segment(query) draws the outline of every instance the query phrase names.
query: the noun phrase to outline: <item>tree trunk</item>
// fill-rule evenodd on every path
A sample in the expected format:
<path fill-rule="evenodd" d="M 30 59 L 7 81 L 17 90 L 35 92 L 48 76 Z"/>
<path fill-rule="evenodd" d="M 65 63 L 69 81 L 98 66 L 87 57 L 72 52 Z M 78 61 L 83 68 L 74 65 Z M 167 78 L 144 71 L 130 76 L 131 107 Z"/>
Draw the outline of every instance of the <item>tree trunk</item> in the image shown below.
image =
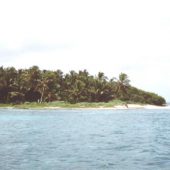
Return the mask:
<path fill-rule="evenodd" d="M 42 93 L 41 94 L 40 103 L 44 102 L 43 101 L 44 91 L 45 89 L 43 85 Z"/>

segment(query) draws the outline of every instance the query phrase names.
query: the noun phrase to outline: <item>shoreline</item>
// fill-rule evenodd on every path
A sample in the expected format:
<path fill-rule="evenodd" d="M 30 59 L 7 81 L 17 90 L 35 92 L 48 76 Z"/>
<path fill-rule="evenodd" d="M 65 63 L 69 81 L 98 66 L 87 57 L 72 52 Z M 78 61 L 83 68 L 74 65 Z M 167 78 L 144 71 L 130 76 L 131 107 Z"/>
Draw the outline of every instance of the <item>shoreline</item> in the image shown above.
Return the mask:
<path fill-rule="evenodd" d="M 166 105 L 168 106 L 160 106 L 145 104 L 147 105 L 137 104 L 129 104 L 125 105 L 116 105 L 112 107 L 99 106 L 95 107 L 66 107 L 54 106 L 50 106 L 34 107 L 24 107 L 20 106 L 22 107 L 10 106 L 1 106 L 0 109 L 19 109 L 32 110 L 30 109 L 37 110 L 61 110 L 63 109 L 72 110 L 76 109 L 74 110 L 126 110 L 143 109 L 170 109 L 170 106 Z"/>
<path fill-rule="evenodd" d="M 99 110 L 125 110 L 140 109 L 170 109 L 170 106 L 162 106 L 150 105 L 146 105 L 132 104 L 128 104 L 126 105 L 119 105 L 111 107 L 102 107 L 104 106 L 96 107 L 77 107 L 73 108 L 75 107 L 70 108 L 58 107 L 45 107 L 41 109 L 45 109 L 54 110 L 65 109 L 73 109 L 88 110 L 96 110 L 94 109 Z"/>

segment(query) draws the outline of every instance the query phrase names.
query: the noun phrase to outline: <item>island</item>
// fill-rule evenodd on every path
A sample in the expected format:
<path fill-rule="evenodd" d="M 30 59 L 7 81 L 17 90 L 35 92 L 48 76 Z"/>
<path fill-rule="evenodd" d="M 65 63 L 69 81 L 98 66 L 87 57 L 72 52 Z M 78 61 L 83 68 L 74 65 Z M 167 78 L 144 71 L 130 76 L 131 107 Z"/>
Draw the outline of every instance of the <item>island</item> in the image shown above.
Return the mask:
<path fill-rule="evenodd" d="M 131 85 L 128 75 L 124 73 L 119 74 L 118 78 L 114 77 L 110 79 L 107 78 L 103 72 L 100 72 L 96 75 L 90 75 L 87 70 L 81 70 L 77 72 L 72 70 L 68 73 L 64 74 L 61 70 L 42 70 L 37 66 L 33 66 L 27 69 L 17 69 L 13 67 L 9 67 L 5 68 L 2 65 L 0 68 L 0 107 L 23 108 L 49 108 L 53 109 L 62 108 L 117 108 L 143 108 L 156 106 L 158 107 L 166 105 L 166 101 L 163 97 L 156 94 L 152 92 L 147 92 L 143 90 L 137 88 Z"/>

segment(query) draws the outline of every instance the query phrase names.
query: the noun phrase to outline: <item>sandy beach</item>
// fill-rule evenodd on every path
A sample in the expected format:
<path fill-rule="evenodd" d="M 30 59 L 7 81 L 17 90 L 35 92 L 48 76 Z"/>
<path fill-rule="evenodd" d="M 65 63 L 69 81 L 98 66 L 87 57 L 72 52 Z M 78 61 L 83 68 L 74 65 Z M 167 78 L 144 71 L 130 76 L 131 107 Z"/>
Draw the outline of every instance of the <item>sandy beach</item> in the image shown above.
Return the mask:
<path fill-rule="evenodd" d="M 170 106 L 162 106 L 150 105 L 146 105 L 132 104 L 128 104 L 127 106 L 123 105 L 119 105 L 114 107 L 116 109 L 170 109 Z"/>
<path fill-rule="evenodd" d="M 164 106 L 148 105 L 133 104 L 129 104 L 127 105 L 119 105 L 111 107 L 101 107 L 103 106 L 99 107 L 91 107 L 87 108 L 85 107 L 75 108 L 71 108 L 55 107 L 44 107 L 40 109 L 53 109 L 51 110 L 60 109 L 90 109 L 105 110 L 121 110 L 136 109 L 170 109 L 170 106 Z"/>
<path fill-rule="evenodd" d="M 69 110 L 70 109 L 87 110 L 122 110 L 139 109 L 170 109 L 170 106 L 169 105 L 165 106 L 148 105 L 137 104 L 129 104 L 125 105 L 115 105 L 112 107 L 98 106 L 100 107 L 64 107 L 56 106 L 34 107 L 29 106 L 25 108 L 26 107 L 18 107 L 20 108 L 13 106 L 4 106 L 0 107 L 0 109 L 29 109 L 44 110 L 42 109 L 49 110 L 56 110 L 65 109 Z"/>

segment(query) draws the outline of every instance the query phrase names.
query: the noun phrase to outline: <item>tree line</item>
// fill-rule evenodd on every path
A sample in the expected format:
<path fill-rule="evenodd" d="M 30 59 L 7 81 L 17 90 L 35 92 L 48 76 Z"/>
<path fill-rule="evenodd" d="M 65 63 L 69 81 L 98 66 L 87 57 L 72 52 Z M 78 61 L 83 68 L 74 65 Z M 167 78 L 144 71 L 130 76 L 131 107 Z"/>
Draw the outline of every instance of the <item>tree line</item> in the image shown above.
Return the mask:
<path fill-rule="evenodd" d="M 84 102 L 108 102 L 115 99 L 119 99 L 123 101 L 132 102 L 137 102 L 158 105 L 162 105 L 166 103 L 165 99 L 157 94 L 144 91 L 130 85 L 130 81 L 126 73 L 121 73 L 118 78 L 109 79 L 105 76 L 103 72 L 99 72 L 96 76 L 90 75 L 87 70 L 80 71 L 76 72 L 72 70 L 68 73 L 65 74 L 60 70 L 53 71 L 49 70 L 40 70 L 38 66 L 33 66 L 28 69 L 15 69 L 14 67 L 10 67 L 4 68 L 2 65 L 0 68 L 0 103 L 11 103 L 36 102 L 49 102 L 58 100 L 59 101 L 63 101 L 71 103 Z"/>

